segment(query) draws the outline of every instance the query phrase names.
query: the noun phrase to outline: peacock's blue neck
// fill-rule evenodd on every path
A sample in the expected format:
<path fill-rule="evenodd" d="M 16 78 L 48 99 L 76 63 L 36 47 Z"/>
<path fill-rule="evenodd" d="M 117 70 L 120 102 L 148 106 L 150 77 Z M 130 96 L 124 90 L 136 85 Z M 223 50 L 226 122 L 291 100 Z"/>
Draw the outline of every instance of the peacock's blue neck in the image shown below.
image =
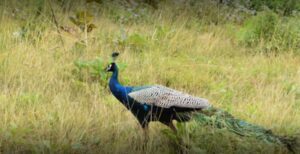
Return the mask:
<path fill-rule="evenodd" d="M 117 67 L 115 71 L 113 71 L 113 73 L 110 79 L 110 84 L 109 82 L 110 86 L 113 85 L 111 86 L 116 85 L 120 85 L 119 81 L 118 80 L 118 70 Z"/>
<path fill-rule="evenodd" d="M 109 82 L 109 87 L 112 93 L 120 102 L 124 103 L 128 103 L 128 100 L 127 95 L 131 90 L 130 88 L 126 87 L 125 87 L 119 83 L 118 78 L 118 70 L 117 68 L 114 70 Z"/>
<path fill-rule="evenodd" d="M 118 69 L 116 68 L 113 72 L 113 73 L 110 79 L 109 84 L 110 89 L 115 96 L 116 96 L 117 93 L 123 86 L 119 83 L 118 78 Z"/>

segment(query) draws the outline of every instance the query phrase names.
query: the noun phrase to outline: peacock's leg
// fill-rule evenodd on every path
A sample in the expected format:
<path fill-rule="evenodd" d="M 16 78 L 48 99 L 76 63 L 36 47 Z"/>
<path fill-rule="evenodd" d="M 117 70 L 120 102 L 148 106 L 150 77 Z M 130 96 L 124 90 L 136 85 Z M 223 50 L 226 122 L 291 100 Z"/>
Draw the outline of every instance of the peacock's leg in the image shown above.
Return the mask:
<path fill-rule="evenodd" d="M 147 147 L 149 139 L 149 128 L 148 123 L 144 123 L 142 124 L 143 132 L 143 145 L 142 147 L 145 151 L 147 148 Z"/>
<path fill-rule="evenodd" d="M 172 120 L 168 121 L 160 121 L 167 126 L 175 133 L 177 133 L 177 130 L 172 121 Z"/>
<path fill-rule="evenodd" d="M 173 131 L 175 132 L 173 133 L 177 133 L 177 130 L 172 121 L 170 121 L 168 125 L 169 128 Z"/>
<path fill-rule="evenodd" d="M 149 134 L 149 130 L 148 123 L 144 125 L 142 125 L 144 136 L 144 137 L 148 138 Z"/>

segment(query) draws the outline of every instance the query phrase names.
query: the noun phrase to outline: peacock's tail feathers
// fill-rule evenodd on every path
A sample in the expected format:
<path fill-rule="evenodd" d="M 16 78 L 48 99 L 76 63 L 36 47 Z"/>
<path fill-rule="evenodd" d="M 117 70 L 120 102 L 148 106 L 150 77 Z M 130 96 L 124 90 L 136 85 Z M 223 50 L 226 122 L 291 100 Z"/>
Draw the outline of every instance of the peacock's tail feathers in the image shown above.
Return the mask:
<path fill-rule="evenodd" d="M 275 135 L 271 130 L 263 128 L 262 126 L 254 125 L 239 119 L 234 118 L 232 115 L 225 111 L 212 107 L 211 107 L 199 112 L 197 112 L 192 115 L 192 118 L 197 122 L 202 125 L 208 125 L 221 129 L 225 128 L 226 129 L 232 132 L 241 136 L 250 137 L 254 137 L 260 140 L 262 140 L 268 143 L 285 145 L 291 152 L 295 153 L 296 148 L 298 148 L 299 143 L 296 138 L 284 137 Z"/>

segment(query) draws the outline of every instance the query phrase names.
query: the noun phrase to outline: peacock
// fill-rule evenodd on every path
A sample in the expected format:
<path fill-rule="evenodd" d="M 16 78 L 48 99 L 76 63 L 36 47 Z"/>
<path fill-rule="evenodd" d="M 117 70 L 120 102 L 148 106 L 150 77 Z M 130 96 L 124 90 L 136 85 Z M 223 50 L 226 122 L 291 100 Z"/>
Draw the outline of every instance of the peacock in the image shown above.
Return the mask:
<path fill-rule="evenodd" d="M 272 133 L 272 131 L 257 125 L 251 124 L 239 119 L 234 118 L 231 114 L 220 109 L 213 107 L 207 99 L 193 96 L 161 85 L 141 86 L 124 86 L 119 82 L 118 77 L 119 74 L 118 67 L 115 61 L 119 53 L 115 51 L 112 55 L 112 61 L 105 70 L 108 72 L 112 72 L 109 82 L 109 87 L 112 93 L 126 108 L 132 112 L 143 129 L 143 130 L 147 131 L 149 123 L 152 121 L 158 121 L 167 126 L 176 133 L 176 128 L 173 123 L 173 119 L 179 122 L 186 122 L 193 119 L 201 125 L 212 125 L 217 128 L 225 128 L 232 132 L 241 136 L 253 136 L 259 139 L 265 140 L 267 142 L 286 145 L 285 146 L 294 153 L 293 148 L 296 144 L 294 139 L 278 136 Z"/>

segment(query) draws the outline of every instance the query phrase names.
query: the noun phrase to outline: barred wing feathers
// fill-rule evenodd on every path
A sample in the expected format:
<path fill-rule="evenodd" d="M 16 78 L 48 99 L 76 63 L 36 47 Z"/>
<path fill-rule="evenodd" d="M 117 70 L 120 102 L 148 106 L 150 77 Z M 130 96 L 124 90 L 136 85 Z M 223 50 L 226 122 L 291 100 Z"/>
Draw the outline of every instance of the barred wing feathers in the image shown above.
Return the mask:
<path fill-rule="evenodd" d="M 140 103 L 145 103 L 151 105 L 153 105 L 165 108 L 169 108 L 173 106 L 175 107 L 190 108 L 204 109 L 210 107 L 209 101 L 203 98 L 196 97 L 171 89 L 160 85 L 156 85 L 154 86 L 150 86 L 142 88 L 134 89 L 131 93 L 127 94 L 134 99 L 136 101 Z"/>

